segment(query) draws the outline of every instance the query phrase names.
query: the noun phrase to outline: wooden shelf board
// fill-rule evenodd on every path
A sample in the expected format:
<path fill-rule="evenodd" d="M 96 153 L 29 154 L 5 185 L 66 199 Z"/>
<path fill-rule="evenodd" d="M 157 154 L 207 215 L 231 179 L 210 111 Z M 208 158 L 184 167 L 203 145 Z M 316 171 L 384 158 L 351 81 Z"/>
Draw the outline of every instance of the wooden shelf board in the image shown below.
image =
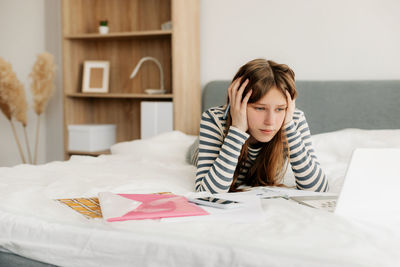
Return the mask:
<path fill-rule="evenodd" d="M 98 151 L 93 152 L 81 151 L 73 151 L 69 150 L 66 152 L 70 155 L 83 155 L 98 156 L 104 154 L 111 154 L 111 151 L 110 150 Z"/>
<path fill-rule="evenodd" d="M 123 32 L 113 32 L 106 34 L 93 33 L 81 34 L 73 34 L 64 36 L 65 39 L 106 39 L 127 38 L 135 38 L 156 37 L 164 37 L 162 36 L 168 37 L 172 35 L 172 30 L 154 30 L 152 31 L 145 31 Z"/>
<path fill-rule="evenodd" d="M 66 95 L 67 97 L 86 98 L 127 98 L 146 99 L 172 99 L 174 95 L 170 94 L 144 94 L 124 93 L 67 93 Z"/>

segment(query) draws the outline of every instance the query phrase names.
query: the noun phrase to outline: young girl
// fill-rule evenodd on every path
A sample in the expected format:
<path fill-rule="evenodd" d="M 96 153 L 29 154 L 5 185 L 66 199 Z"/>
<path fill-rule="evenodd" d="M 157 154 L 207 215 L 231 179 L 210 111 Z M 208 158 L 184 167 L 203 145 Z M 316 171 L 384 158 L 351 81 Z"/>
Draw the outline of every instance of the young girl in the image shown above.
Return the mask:
<path fill-rule="evenodd" d="M 197 172 L 195 184 L 196 191 L 208 191 L 212 193 L 234 192 L 239 190 L 238 186 L 280 186 L 289 161 L 293 171 L 298 189 L 322 192 L 328 190 L 328 181 L 315 156 L 310 137 L 310 132 L 303 112 L 295 108 L 295 99 L 297 95 L 294 78 L 294 73 L 286 64 L 278 64 L 269 60 L 255 59 L 242 66 L 237 73 L 228 89 L 228 105 L 221 106 L 209 109 L 202 114 L 198 149 L 195 150 L 192 160 L 197 163 Z"/>

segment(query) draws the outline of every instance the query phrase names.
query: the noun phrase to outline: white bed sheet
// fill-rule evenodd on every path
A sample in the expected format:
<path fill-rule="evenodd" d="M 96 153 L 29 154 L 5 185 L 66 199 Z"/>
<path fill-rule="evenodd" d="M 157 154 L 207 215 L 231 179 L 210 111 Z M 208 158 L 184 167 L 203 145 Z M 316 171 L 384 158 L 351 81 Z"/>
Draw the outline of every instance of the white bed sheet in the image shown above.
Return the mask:
<path fill-rule="evenodd" d="M 20 165 L 12 168 L 0 168 L 0 249 L 41 261 L 64 266 L 259 266 L 400 266 L 400 232 L 395 228 L 390 228 L 351 221 L 333 214 L 299 205 L 290 201 L 275 199 L 262 201 L 265 219 L 262 223 L 186 222 L 162 223 L 150 220 L 110 223 L 105 223 L 101 220 L 90 220 L 51 199 L 58 198 L 81 197 L 92 197 L 103 191 L 119 193 L 145 193 L 169 191 L 178 194 L 189 194 L 194 190 L 195 167 L 185 163 L 185 152 L 195 138 L 175 131 L 151 139 L 117 144 L 112 149 L 113 155 L 107 155 L 96 158 L 79 156 L 72 157 L 68 162 L 54 162 L 39 166 Z M 332 192 L 339 192 L 352 150 L 356 147 L 400 147 L 400 130 L 380 130 L 372 131 L 348 129 L 313 136 L 314 147 L 330 182 Z M 295 180 L 290 170 L 285 177 L 285 182 L 290 185 Z"/>

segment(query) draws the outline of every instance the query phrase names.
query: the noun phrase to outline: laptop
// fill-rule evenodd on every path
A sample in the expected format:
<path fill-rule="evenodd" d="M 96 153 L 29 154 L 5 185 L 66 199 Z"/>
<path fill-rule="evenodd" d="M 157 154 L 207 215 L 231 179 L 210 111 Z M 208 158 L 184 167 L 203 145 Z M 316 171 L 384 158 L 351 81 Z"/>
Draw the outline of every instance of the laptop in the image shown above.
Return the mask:
<path fill-rule="evenodd" d="M 341 216 L 358 220 L 365 220 L 380 223 L 400 222 L 400 148 L 360 148 L 354 150 L 346 174 L 344 182 L 339 198 L 333 196 L 319 197 L 295 197 L 291 199 L 310 207 L 332 212 Z"/>
<path fill-rule="evenodd" d="M 388 224 L 389 223 L 400 222 L 400 148 L 361 148 L 355 150 L 352 155 L 351 161 L 347 170 L 343 187 L 336 204 L 335 214 L 349 218 L 371 222 Z"/>

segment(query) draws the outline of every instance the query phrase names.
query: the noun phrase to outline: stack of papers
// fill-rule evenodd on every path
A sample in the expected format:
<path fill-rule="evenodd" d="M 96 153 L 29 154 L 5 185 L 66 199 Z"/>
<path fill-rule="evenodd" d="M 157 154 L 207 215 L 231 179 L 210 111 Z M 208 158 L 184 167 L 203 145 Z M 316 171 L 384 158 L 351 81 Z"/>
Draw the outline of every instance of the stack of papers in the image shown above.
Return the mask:
<path fill-rule="evenodd" d="M 184 197 L 171 194 L 114 194 L 110 192 L 103 192 L 98 194 L 103 217 L 103 218 L 109 222 L 132 220 L 155 219 L 174 217 L 208 215 L 209 213 L 197 205 L 188 202 L 188 200 Z"/>
<path fill-rule="evenodd" d="M 313 192 L 281 187 L 256 187 L 244 192 L 216 194 L 212 196 L 224 199 L 241 202 L 243 205 L 237 208 L 225 209 L 197 205 L 189 202 L 186 197 L 190 198 L 203 197 L 210 194 L 206 192 L 202 192 L 196 193 L 192 192 L 185 197 L 171 194 L 116 194 L 109 192 L 102 192 L 98 194 L 98 198 L 84 199 L 59 199 L 58 201 L 91 218 L 102 218 L 109 222 L 133 220 L 154 219 L 159 219 L 163 222 L 207 221 L 224 221 L 234 223 L 243 223 L 260 222 L 264 220 L 264 215 L 261 203 L 261 199 L 281 198 L 299 200 L 298 198 L 305 198 L 309 197 L 316 198 L 337 197 L 338 194 Z M 85 214 L 89 211 L 91 215 Z"/>
<path fill-rule="evenodd" d="M 294 189 L 295 188 L 275 187 L 269 186 L 267 187 L 256 187 L 248 191 L 244 192 L 244 194 L 257 196 L 263 199 L 273 198 L 277 198 L 279 197 L 287 199 L 295 197 L 337 197 L 337 194 L 332 193 L 318 192 Z"/>
<path fill-rule="evenodd" d="M 243 204 L 240 207 L 224 209 L 205 206 L 200 206 L 205 210 L 211 215 L 205 216 L 174 218 L 164 218 L 160 220 L 163 222 L 181 222 L 194 221 L 198 222 L 209 221 L 216 221 L 232 223 L 248 223 L 261 222 L 265 220 L 264 215 L 259 196 L 246 194 L 246 193 L 241 192 L 239 193 L 229 193 L 217 194 L 213 195 L 214 197 L 241 202 Z M 191 194 L 190 198 L 196 197 L 196 194 Z M 201 191 L 198 196 L 204 196 Z"/>

